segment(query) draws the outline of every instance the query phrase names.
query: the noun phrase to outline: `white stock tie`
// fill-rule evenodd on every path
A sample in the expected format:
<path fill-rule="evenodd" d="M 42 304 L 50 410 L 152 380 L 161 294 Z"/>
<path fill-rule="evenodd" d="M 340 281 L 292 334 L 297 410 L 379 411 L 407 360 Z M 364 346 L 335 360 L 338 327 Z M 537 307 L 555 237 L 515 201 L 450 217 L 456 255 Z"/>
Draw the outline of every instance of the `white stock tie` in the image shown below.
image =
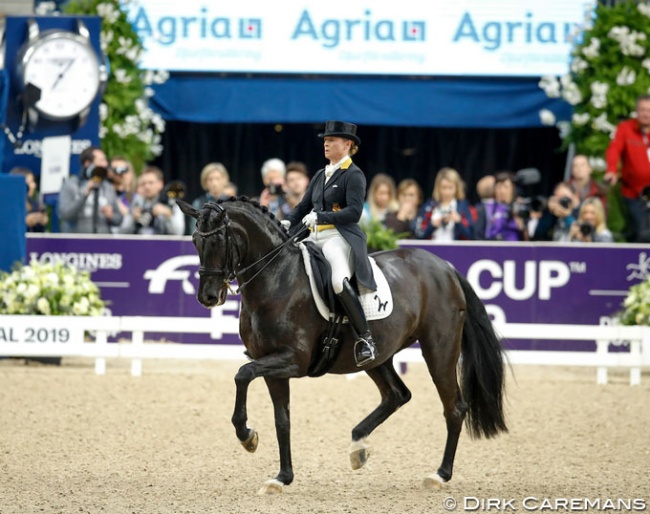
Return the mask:
<path fill-rule="evenodd" d="M 326 165 L 325 170 L 326 182 L 338 168 L 338 166 L 334 165 Z"/>

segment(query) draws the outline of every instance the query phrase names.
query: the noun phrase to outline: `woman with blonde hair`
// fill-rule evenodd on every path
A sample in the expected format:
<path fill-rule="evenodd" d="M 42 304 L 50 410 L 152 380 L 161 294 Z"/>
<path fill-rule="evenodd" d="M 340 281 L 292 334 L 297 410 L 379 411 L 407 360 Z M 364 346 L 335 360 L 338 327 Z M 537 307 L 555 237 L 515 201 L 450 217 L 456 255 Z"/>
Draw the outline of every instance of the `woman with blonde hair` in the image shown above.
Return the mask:
<path fill-rule="evenodd" d="M 431 199 L 426 202 L 420 210 L 415 222 L 415 236 L 419 239 L 432 239 L 438 241 L 471 240 L 475 239 L 474 230 L 474 224 L 476 220 L 476 211 L 465 198 L 465 187 L 459 173 L 454 168 L 444 167 L 437 174 Z"/>
<path fill-rule="evenodd" d="M 372 221 L 378 221 L 385 225 L 385 219 L 388 213 L 398 211 L 398 205 L 396 197 L 396 188 L 394 180 L 388 175 L 384 173 L 379 173 L 373 177 L 369 186 L 366 203 L 364 203 L 362 216 L 360 222 L 362 224 Z"/>
<path fill-rule="evenodd" d="M 597 197 L 587 197 L 580 206 L 578 218 L 571 226 L 569 234 L 570 241 L 575 242 L 602 242 L 609 243 L 614 242 L 613 235 L 606 225 L 605 218 L 605 211 L 602 201 Z"/>
<path fill-rule="evenodd" d="M 206 203 L 222 199 L 226 199 L 227 195 L 224 194 L 224 190 L 229 183 L 230 179 L 229 174 L 225 166 L 219 162 L 212 162 L 204 166 L 200 175 L 200 182 L 205 193 L 198 197 L 192 202 L 192 206 L 198 210 Z M 189 234 L 193 233 L 197 221 L 190 217 L 189 230 Z"/>

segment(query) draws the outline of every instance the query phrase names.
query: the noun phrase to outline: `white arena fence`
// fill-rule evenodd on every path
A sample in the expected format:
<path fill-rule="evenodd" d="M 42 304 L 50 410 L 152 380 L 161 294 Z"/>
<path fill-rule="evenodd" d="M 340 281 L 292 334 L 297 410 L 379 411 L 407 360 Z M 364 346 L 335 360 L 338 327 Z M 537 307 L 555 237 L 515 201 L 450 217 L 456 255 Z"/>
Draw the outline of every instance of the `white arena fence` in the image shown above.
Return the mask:
<path fill-rule="evenodd" d="M 222 319 L 217 323 L 208 317 L 142 317 L 136 316 L 110 317 L 26 316 L 0 316 L 0 357 L 89 357 L 95 359 L 95 372 L 100 375 L 107 373 L 106 359 L 131 359 L 131 374 L 138 377 L 143 373 L 143 359 L 245 360 L 243 344 L 189 344 L 145 342 L 145 333 L 161 333 L 210 334 L 217 339 L 222 337 L 221 333 L 238 333 L 238 321 L 235 317 Z M 601 325 L 539 324 L 495 324 L 495 329 L 504 339 L 541 339 L 555 341 L 596 341 L 596 351 L 530 350 L 507 350 L 509 363 L 517 365 L 583 366 L 596 368 L 596 384 L 607 384 L 609 368 L 628 368 L 630 372 L 630 385 L 638 385 L 641 381 L 641 367 L 650 367 L 650 327 Z M 397 354 L 394 360 L 396 365 L 423 361 L 419 348 L 408 348 Z M 109 334 L 131 333 L 131 340 L 109 343 Z M 629 351 L 609 351 L 620 344 L 629 345 Z M 86 333 L 92 334 L 93 342 L 87 342 Z"/>

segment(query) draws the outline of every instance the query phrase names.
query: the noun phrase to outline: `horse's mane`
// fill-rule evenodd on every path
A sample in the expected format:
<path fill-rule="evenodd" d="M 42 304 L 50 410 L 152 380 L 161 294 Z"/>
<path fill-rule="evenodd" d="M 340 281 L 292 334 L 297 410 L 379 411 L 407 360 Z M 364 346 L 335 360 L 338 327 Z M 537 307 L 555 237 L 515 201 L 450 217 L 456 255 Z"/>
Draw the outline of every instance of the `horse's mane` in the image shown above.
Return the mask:
<path fill-rule="evenodd" d="M 217 205 L 236 202 L 251 206 L 259 211 L 265 217 L 272 221 L 279 231 L 285 238 L 288 237 L 280 222 L 272 212 L 267 207 L 262 205 L 256 200 L 250 198 L 244 195 L 234 196 L 224 199 L 219 199 L 215 201 L 211 201 L 204 204 L 202 208 L 208 208 L 211 210 L 215 210 Z"/>

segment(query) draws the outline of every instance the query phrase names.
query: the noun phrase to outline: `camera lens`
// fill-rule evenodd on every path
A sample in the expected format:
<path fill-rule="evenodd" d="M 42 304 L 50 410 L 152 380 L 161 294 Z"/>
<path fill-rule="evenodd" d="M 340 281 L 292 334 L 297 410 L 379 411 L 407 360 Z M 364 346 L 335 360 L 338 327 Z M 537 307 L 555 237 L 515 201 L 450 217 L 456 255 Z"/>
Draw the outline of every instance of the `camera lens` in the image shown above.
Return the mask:
<path fill-rule="evenodd" d="M 581 234 L 585 237 L 592 236 L 595 231 L 595 229 L 593 225 L 589 223 L 580 223 L 579 227 Z"/>
<path fill-rule="evenodd" d="M 559 199 L 559 203 L 562 207 L 566 209 L 572 206 L 572 202 L 571 198 L 567 196 L 564 196 Z"/>

